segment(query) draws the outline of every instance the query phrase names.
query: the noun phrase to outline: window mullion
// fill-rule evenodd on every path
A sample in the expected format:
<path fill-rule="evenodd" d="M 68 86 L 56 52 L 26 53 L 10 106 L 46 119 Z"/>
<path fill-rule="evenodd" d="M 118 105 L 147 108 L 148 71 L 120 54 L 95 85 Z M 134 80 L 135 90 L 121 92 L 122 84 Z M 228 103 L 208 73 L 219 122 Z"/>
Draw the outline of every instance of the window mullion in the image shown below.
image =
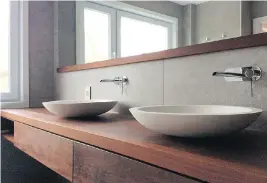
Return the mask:
<path fill-rule="evenodd" d="M 111 23 L 110 27 L 111 31 L 111 39 L 110 37 L 111 43 L 110 42 L 111 48 L 111 59 L 116 58 L 117 58 L 117 45 L 116 47 L 117 41 L 117 29 L 116 25 L 117 23 L 116 16 L 117 12 L 116 14 L 116 9 L 112 8 L 111 19 Z"/>
<path fill-rule="evenodd" d="M 116 48 L 117 58 L 121 57 L 121 20 L 120 22 L 121 18 L 120 20 L 121 17 L 120 10 L 116 10 Z"/>

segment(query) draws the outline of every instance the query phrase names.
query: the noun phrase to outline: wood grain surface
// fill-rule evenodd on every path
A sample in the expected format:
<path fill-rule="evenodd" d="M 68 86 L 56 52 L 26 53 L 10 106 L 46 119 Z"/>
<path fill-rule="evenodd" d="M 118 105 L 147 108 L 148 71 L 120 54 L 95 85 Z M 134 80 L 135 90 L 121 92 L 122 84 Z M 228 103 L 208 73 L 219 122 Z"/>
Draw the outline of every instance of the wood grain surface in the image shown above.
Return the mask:
<path fill-rule="evenodd" d="M 114 66 L 135 63 L 160 60 L 172 58 L 188 56 L 215 52 L 222 51 L 238 49 L 251 47 L 267 45 L 267 36 L 266 32 L 261 34 L 258 34 L 240 37 L 222 40 L 206 43 L 183 47 L 145 54 L 127 57 L 118 58 L 109 60 L 93 62 L 91 63 L 74 65 L 62 67 L 57 69 L 57 72 L 60 73 L 67 72 L 84 70 L 98 68 Z"/>
<path fill-rule="evenodd" d="M 49 168 L 53 170 L 67 179 L 72 181 L 73 156 L 73 145 L 72 141 L 50 133 L 16 122 L 14 124 L 14 145 L 35 159 L 42 163 Z"/>
<path fill-rule="evenodd" d="M 160 167 L 204 181 L 215 183 L 242 183 L 246 182 L 251 183 L 267 183 L 267 134 L 251 131 L 247 131 L 219 138 L 208 138 L 200 139 L 171 137 L 159 134 L 146 129 L 133 119 L 128 117 L 120 116 L 118 114 L 110 113 L 93 118 L 73 119 L 75 118 L 66 119 L 60 118 L 48 112 L 44 109 L 11 109 L 2 111 L 2 117 L 6 118 L 36 127 L 68 138 L 111 151 L 116 153 Z"/>
<path fill-rule="evenodd" d="M 125 157 L 90 146 L 79 143 L 74 143 L 74 162 L 73 183 L 112 183 L 196 183 L 200 181 L 193 180 L 171 172 L 142 163 Z"/>

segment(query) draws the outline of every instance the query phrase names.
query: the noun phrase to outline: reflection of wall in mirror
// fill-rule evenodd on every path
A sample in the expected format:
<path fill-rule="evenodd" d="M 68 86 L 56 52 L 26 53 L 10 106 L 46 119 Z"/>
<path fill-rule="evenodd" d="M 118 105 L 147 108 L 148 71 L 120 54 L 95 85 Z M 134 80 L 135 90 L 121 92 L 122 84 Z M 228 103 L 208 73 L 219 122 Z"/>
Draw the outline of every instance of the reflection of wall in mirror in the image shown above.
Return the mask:
<path fill-rule="evenodd" d="M 251 24 L 250 26 L 251 17 L 248 8 L 250 8 L 250 2 L 232 1 L 208 1 L 197 5 L 196 10 L 196 18 L 195 29 L 196 43 L 210 42 L 223 39 L 227 39 L 251 34 Z"/>
<path fill-rule="evenodd" d="M 253 19 L 256 18 L 267 16 L 267 1 L 253 1 L 252 4 L 252 17 Z"/>
<path fill-rule="evenodd" d="M 195 41 L 188 45 L 201 43 L 214 41 L 223 39 L 227 39 L 242 36 L 251 35 L 253 30 L 252 21 L 256 18 L 267 16 L 267 1 L 208 1 L 200 4 L 195 5 L 195 22 L 192 22 L 194 26 L 191 31 L 195 31 L 194 37 Z M 260 23 L 260 32 L 256 32 L 259 33 L 266 31 L 266 24 L 264 24 L 265 21 Z M 188 19 L 184 13 L 185 19 Z"/>

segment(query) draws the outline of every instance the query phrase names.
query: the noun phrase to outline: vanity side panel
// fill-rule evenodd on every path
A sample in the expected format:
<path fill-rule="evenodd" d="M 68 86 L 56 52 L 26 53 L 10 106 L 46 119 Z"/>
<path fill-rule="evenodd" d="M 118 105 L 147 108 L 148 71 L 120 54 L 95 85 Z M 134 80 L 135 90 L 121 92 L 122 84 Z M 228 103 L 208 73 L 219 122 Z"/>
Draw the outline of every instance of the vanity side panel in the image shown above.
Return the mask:
<path fill-rule="evenodd" d="M 79 143 L 74 143 L 74 156 L 73 183 L 99 183 L 97 182 L 106 183 L 121 183 L 125 182 L 130 183 L 180 183 L 197 183 L 197 181 L 182 176 L 168 171 L 145 164 L 122 156 L 90 146 Z"/>
<path fill-rule="evenodd" d="M 18 148 L 26 153 L 46 166 L 59 174 L 72 182 L 73 155 L 73 145 L 72 141 L 50 133 L 30 126 L 15 122 L 14 125 L 14 145 Z"/>

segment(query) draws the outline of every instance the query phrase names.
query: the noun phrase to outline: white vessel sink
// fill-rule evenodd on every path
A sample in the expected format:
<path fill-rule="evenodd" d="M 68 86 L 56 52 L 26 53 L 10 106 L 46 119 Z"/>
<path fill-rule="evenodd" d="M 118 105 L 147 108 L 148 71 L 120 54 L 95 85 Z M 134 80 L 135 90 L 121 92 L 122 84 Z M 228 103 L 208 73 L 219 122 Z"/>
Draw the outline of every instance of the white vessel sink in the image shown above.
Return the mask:
<path fill-rule="evenodd" d="M 254 122 L 260 115 L 262 111 L 261 109 L 247 107 L 229 106 L 203 105 L 186 105 L 184 106 L 152 106 L 131 108 L 130 111 L 136 120 L 141 124 L 147 128 L 153 131 L 168 135 L 176 136 L 189 137 L 212 136 L 224 134 L 229 133 L 240 130 L 245 128 Z"/>
<path fill-rule="evenodd" d="M 114 107 L 117 103 L 117 101 L 109 100 L 86 100 L 82 101 L 68 100 L 59 100 L 57 101 L 43 102 L 44 107 L 50 112 L 62 117 L 69 117 L 90 116 L 96 116 L 104 113 L 108 111 Z"/>

